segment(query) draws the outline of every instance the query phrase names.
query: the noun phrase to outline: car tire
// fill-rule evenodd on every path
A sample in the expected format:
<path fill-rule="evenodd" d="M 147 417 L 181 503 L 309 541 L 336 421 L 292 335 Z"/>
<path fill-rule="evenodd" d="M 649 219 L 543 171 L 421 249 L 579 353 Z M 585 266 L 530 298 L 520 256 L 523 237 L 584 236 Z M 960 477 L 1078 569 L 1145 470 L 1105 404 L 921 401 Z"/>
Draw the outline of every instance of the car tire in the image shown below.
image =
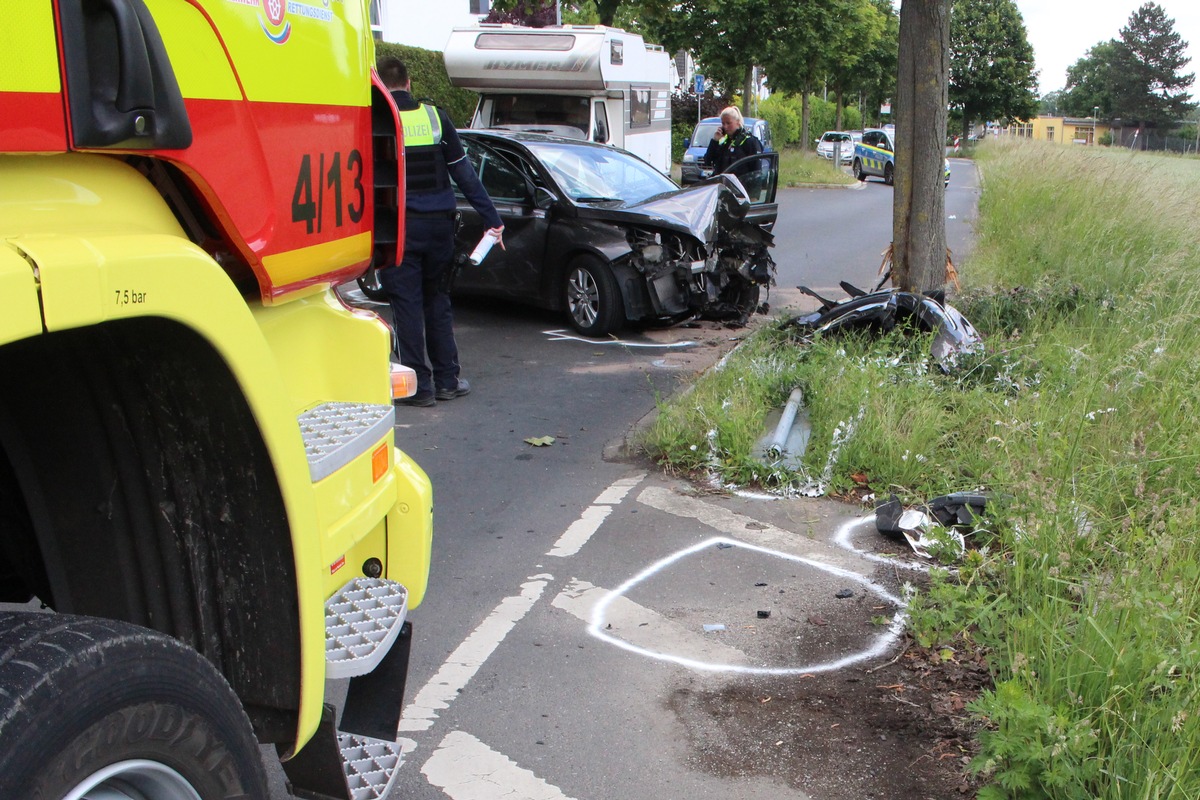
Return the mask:
<path fill-rule="evenodd" d="M 123 622 L 49 613 L 0 613 L 0 686 L 5 687 L 0 708 L 0 798 L 114 797 L 153 800 L 260 798 L 268 797 L 262 756 L 248 720 L 236 695 L 213 665 L 193 649 L 165 635 Z"/>
<path fill-rule="evenodd" d="M 889 163 L 884 166 L 884 183 L 890 186 L 893 185 L 894 179 L 894 169 L 893 164 Z"/>
<path fill-rule="evenodd" d="M 852 169 L 855 179 L 861 182 L 865 182 L 867 177 L 863 170 L 861 161 L 856 158 L 853 162 Z"/>
<path fill-rule="evenodd" d="M 379 276 L 378 271 L 374 266 L 369 266 L 364 274 L 357 279 L 357 285 L 364 296 L 373 301 L 380 302 L 387 302 L 388 298 Z"/>
<path fill-rule="evenodd" d="M 574 260 L 568 267 L 564 282 L 564 299 L 570 325 L 580 334 L 591 337 L 603 336 L 618 331 L 625 321 L 623 305 L 617 282 L 609 266 L 591 257 L 582 257 Z"/>

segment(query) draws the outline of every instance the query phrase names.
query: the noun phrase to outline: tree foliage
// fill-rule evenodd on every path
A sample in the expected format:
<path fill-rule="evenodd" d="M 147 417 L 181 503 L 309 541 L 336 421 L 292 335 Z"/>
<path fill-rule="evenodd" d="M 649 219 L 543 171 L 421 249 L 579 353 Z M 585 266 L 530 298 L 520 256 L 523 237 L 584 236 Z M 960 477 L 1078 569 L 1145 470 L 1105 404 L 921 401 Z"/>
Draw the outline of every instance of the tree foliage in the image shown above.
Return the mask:
<path fill-rule="evenodd" d="M 1113 71 L 1116 64 L 1116 52 L 1120 45 L 1114 40 L 1099 43 L 1088 50 L 1086 55 L 1068 68 L 1060 110 L 1067 114 L 1077 116 L 1091 116 L 1096 108 L 1101 116 L 1114 117 L 1116 81 Z"/>
<path fill-rule="evenodd" d="M 879 111 L 884 102 L 895 96 L 899 27 L 899 17 L 890 0 L 871 0 L 883 23 L 883 28 L 878 38 L 870 46 L 864 46 L 861 58 L 846 78 L 843 88 L 846 94 L 860 97 L 865 114 L 862 124 L 871 119 L 875 125 L 880 124 Z M 848 129 L 857 126 L 847 125 Z"/>
<path fill-rule="evenodd" d="M 1187 44 L 1174 29 L 1174 20 L 1168 17 L 1162 7 L 1154 3 L 1145 3 L 1132 14 L 1126 27 L 1121 29 L 1119 42 L 1114 54 L 1114 107 L 1120 109 L 1121 118 L 1131 118 L 1152 126 L 1165 127 L 1188 113 L 1191 95 L 1185 90 L 1194 83 L 1195 73 L 1182 74 L 1190 59 L 1185 55 Z"/>
<path fill-rule="evenodd" d="M 1174 29 L 1174 20 L 1168 17 L 1161 6 L 1149 1 L 1133 12 L 1126 26 L 1120 30 L 1120 38 L 1099 43 L 1068 69 L 1065 106 L 1068 113 L 1081 116 L 1090 115 L 1095 107 L 1099 107 L 1101 116 L 1154 127 L 1164 128 L 1192 113 L 1191 94 L 1186 90 L 1194 84 L 1195 73 L 1183 73 L 1190 60 L 1186 55 L 1187 44 Z"/>
<path fill-rule="evenodd" d="M 666 10 L 669 0 L 580 0 L 576 2 L 560 2 L 558 11 L 564 24 L 598 24 L 618 27 L 629 31 L 641 32 L 639 13 L 648 9 Z M 557 15 L 554 0 L 494 0 L 491 11 L 485 21 L 490 22 L 504 22 L 535 27 L 555 24 Z"/>
<path fill-rule="evenodd" d="M 773 30 L 776 6 L 785 4 L 776 0 L 683 0 L 669 5 L 652 3 L 644 9 L 643 22 L 650 37 L 671 51 L 684 50 L 691 52 L 701 72 L 730 94 L 735 87 L 740 87 L 745 112 L 748 108 L 753 88 L 751 78 L 753 67 L 765 63 L 770 36 L 764 36 L 764 31 Z"/>
<path fill-rule="evenodd" d="M 776 5 L 773 31 L 765 65 L 772 89 L 796 94 L 804 99 L 801 123 L 801 144 L 807 150 L 813 132 L 807 100 L 811 92 L 828 79 L 836 92 L 845 91 L 864 54 L 881 38 L 886 26 L 886 19 L 876 5 L 866 0 L 793 0 Z"/>
<path fill-rule="evenodd" d="M 976 121 L 1028 119 L 1037 113 L 1038 103 L 1036 94 L 1037 74 L 1034 68 L 1034 51 L 1028 40 L 1023 20 L 1013 0 L 954 0 L 951 19 L 951 50 L 949 96 L 950 103 L 961 111 L 964 136 L 969 133 L 971 125 Z"/>

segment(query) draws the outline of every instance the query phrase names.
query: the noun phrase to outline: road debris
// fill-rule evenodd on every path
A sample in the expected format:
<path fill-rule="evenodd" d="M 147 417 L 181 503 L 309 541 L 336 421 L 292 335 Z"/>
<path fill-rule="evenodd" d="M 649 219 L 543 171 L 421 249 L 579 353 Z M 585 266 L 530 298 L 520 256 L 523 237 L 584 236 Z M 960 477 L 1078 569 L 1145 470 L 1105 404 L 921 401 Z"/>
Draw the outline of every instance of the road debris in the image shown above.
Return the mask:
<path fill-rule="evenodd" d="M 794 327 L 809 335 L 832 334 L 848 330 L 872 330 L 885 333 L 901 325 L 910 325 L 923 332 L 933 332 L 935 336 L 931 349 L 933 357 L 944 372 L 952 372 L 960 356 L 981 351 L 983 343 L 982 337 L 958 310 L 944 302 L 942 293 L 923 294 L 892 289 L 878 289 L 869 293 L 844 281 L 840 285 L 849 296 L 848 300 L 836 301 L 823 297 L 804 285 L 796 288 L 818 300 L 822 307 L 818 311 L 794 317 L 785 323 L 783 327 Z"/>

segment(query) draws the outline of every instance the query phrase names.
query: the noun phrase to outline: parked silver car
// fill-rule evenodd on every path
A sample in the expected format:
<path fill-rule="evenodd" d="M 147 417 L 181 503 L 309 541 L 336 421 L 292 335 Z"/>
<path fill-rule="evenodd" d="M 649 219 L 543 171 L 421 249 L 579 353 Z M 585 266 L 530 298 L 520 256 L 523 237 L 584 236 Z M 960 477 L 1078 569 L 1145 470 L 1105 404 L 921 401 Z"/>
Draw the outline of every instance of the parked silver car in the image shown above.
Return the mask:
<path fill-rule="evenodd" d="M 852 160 L 856 143 L 862 139 L 862 131 L 826 131 L 820 138 L 816 140 L 818 157 L 833 160 L 836 148 L 840 145 L 840 164 L 850 164 Z"/>

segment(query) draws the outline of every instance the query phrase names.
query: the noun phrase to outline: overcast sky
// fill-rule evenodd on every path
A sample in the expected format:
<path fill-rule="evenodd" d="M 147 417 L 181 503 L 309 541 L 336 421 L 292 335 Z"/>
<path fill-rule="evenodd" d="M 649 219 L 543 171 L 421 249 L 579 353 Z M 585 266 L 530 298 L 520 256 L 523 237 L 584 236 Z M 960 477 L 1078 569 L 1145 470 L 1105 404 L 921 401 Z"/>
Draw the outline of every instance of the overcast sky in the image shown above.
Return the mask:
<path fill-rule="evenodd" d="M 1061 0 L 1015 0 L 1023 18 L 1029 41 L 1034 49 L 1039 78 L 1039 95 L 1062 88 L 1065 83 L 1066 70 L 1086 54 L 1088 49 L 1103 41 L 1119 38 L 1121 28 L 1126 26 L 1132 14 L 1144 0 L 1091 0 L 1087 2 L 1065 2 Z M 1174 29 L 1188 44 L 1187 54 L 1193 60 L 1183 71 L 1200 73 L 1200 3 L 1195 0 L 1157 0 L 1168 16 L 1174 20 Z M 1200 80 L 1190 90 L 1194 97 L 1200 95 Z"/>

